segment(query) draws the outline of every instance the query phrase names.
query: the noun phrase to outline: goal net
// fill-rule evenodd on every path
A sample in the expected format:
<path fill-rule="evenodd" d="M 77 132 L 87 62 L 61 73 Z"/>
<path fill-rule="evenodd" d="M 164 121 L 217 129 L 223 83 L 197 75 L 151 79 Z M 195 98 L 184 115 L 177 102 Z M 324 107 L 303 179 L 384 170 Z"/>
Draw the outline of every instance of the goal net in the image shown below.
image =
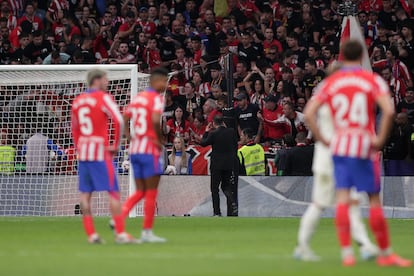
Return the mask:
<path fill-rule="evenodd" d="M 77 158 L 72 139 L 71 130 L 70 114 L 71 104 L 74 98 L 86 89 L 85 79 L 87 71 L 94 66 L 88 65 L 49 65 L 19 66 L 0 66 L 0 132 L 0 215 L 16 216 L 20 215 L 49 216 L 67 216 L 79 213 L 79 199 L 77 175 Z M 110 81 L 109 90 L 122 110 L 129 103 L 131 96 L 148 86 L 148 75 L 137 73 L 137 65 L 107 65 L 98 67 L 108 71 L 108 77 Z M 123 141 L 120 152 L 114 159 L 121 191 L 122 201 L 127 198 L 131 184 L 125 162 L 128 157 L 125 141 Z M 107 194 L 98 192 L 93 198 L 92 207 L 95 215 L 109 215 L 109 207 L 107 203 Z M 139 205 L 132 213 L 138 215 L 143 211 Z"/>

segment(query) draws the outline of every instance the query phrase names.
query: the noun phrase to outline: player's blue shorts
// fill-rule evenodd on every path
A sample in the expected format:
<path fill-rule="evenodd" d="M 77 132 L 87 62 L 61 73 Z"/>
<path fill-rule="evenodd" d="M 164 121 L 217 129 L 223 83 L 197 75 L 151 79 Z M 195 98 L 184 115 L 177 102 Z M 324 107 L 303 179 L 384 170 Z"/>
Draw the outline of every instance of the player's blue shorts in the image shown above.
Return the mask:
<path fill-rule="evenodd" d="M 154 176 L 163 175 L 163 166 L 164 162 L 162 157 L 157 157 L 150 154 L 130 154 L 130 160 L 132 167 L 135 179 L 146 179 Z"/>
<path fill-rule="evenodd" d="M 370 194 L 375 194 L 380 192 L 380 166 L 379 162 L 367 159 L 362 159 L 337 156 L 333 157 L 334 166 L 334 170 L 336 185 L 336 189 L 349 189 L 354 186 L 357 190 L 357 191 L 366 192 Z"/>
<path fill-rule="evenodd" d="M 95 191 L 99 191 L 118 192 L 119 190 L 117 178 L 115 172 L 115 168 L 111 159 L 107 161 L 79 161 L 78 167 L 79 183 L 79 191 L 89 193 Z"/>

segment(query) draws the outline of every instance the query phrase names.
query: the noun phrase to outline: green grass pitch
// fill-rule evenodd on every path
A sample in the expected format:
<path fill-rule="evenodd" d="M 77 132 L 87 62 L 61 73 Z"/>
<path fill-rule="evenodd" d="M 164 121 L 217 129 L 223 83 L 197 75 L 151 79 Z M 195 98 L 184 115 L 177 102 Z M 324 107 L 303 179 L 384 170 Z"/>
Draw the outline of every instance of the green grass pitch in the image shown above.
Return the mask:
<path fill-rule="evenodd" d="M 156 218 L 156 233 L 169 239 L 167 244 L 121 245 L 114 244 L 112 234 L 108 228 L 108 218 L 96 218 L 96 227 L 106 241 L 106 245 L 88 245 L 83 232 L 80 218 L 1 217 L 0 222 L 0 275 L 159 275 L 343 275 L 414 275 L 414 269 L 384 268 L 377 267 L 374 262 L 359 262 L 355 268 L 342 268 L 340 264 L 339 251 L 332 220 L 323 219 L 313 241 L 314 250 L 323 257 L 323 261 L 316 263 L 303 263 L 292 259 L 292 252 L 295 245 L 297 229 L 299 220 L 295 218 L 203 218 L 184 217 Z M 393 246 L 398 253 L 405 257 L 414 259 L 414 220 L 390 220 Z M 141 219 L 129 219 L 127 227 L 131 233 L 137 235 L 141 224 Z"/>

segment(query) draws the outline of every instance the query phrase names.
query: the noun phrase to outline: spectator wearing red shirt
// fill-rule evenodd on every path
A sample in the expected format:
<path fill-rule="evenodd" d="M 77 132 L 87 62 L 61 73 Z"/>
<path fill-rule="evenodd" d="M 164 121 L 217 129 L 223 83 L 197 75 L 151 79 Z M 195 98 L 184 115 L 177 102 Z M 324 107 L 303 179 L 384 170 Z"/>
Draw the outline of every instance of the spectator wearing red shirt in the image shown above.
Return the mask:
<path fill-rule="evenodd" d="M 262 120 L 263 124 L 263 136 L 264 140 L 268 146 L 276 142 L 281 142 L 284 135 L 289 133 L 289 129 L 285 125 L 269 123 L 280 118 L 283 114 L 283 107 L 277 104 L 278 98 L 270 94 L 265 100 L 265 104 L 263 109 L 258 115 L 259 120 Z"/>
<path fill-rule="evenodd" d="M 212 123 L 215 116 L 219 114 L 220 113 L 217 108 L 217 104 L 216 101 L 210 98 L 208 99 L 207 99 L 203 106 L 203 112 L 207 120 L 207 123 Z"/>
<path fill-rule="evenodd" d="M 238 50 L 238 46 L 240 42 L 237 37 L 236 35 L 236 31 L 233 29 L 229 29 L 227 33 L 227 37 L 226 41 L 228 45 L 229 49 L 229 51 L 236 55 L 237 55 Z"/>
<path fill-rule="evenodd" d="M 167 121 L 164 127 L 164 134 L 168 135 L 168 143 L 172 143 L 175 137 L 178 136 L 183 137 L 186 142 L 188 142 L 190 138 L 189 131 L 190 133 L 190 123 L 185 119 L 184 114 L 184 110 L 179 106 L 178 105 L 174 111 L 173 118 Z"/>
<path fill-rule="evenodd" d="M 71 43 L 69 42 L 73 39 L 71 38 L 76 35 L 81 36 L 82 34 L 80 29 L 75 23 L 75 22 L 78 23 L 76 17 L 69 15 L 71 16 L 65 17 L 63 18 L 62 22 L 64 26 L 67 26 L 65 31 L 63 32 L 66 43 Z"/>
<path fill-rule="evenodd" d="M 265 39 L 263 42 L 264 53 L 267 54 L 271 47 L 272 46 L 276 46 L 278 50 L 278 53 L 282 53 L 283 51 L 283 49 L 281 44 L 278 40 L 274 39 L 274 32 L 272 28 L 266 28 L 264 33 Z"/>
<path fill-rule="evenodd" d="M 191 37 L 191 49 L 193 56 L 194 63 L 199 64 L 200 64 L 200 60 L 202 55 L 202 48 L 201 39 L 199 36 L 195 35 L 196 36 Z"/>
<path fill-rule="evenodd" d="M 8 27 L 10 31 L 16 28 L 18 24 L 17 18 L 16 16 L 12 14 L 9 4 L 7 0 L 4 0 L 1 2 L 0 11 L 1 12 L 0 17 L 3 17 L 7 19 L 7 27 Z"/>
<path fill-rule="evenodd" d="M 25 13 L 18 21 L 18 25 L 19 25 L 24 21 L 28 21 L 32 23 L 33 29 L 34 30 L 43 30 L 43 23 L 41 19 L 35 15 L 35 12 L 34 7 L 32 2 L 28 2 L 26 5 L 25 9 Z"/>
<path fill-rule="evenodd" d="M 206 122 L 205 118 L 201 115 L 202 116 L 196 116 L 194 119 L 193 123 L 190 128 L 191 143 L 194 144 L 200 144 L 202 138 L 205 132 L 206 126 Z"/>
<path fill-rule="evenodd" d="M 156 29 L 156 25 L 152 22 L 148 20 L 149 15 L 148 12 L 148 8 L 146 7 L 141 7 L 139 10 L 139 18 L 137 22 L 137 25 L 141 26 L 143 32 L 149 37 L 155 35 Z"/>
<path fill-rule="evenodd" d="M 58 13 L 60 10 L 65 11 L 63 12 L 69 11 L 69 4 L 68 0 L 52 0 L 46 13 L 45 19 L 46 17 L 47 21 L 53 24 L 54 22 L 58 17 Z"/>
<path fill-rule="evenodd" d="M 93 45 L 93 50 L 98 61 L 103 60 L 101 59 L 106 59 L 109 57 L 109 53 L 111 46 L 113 42 L 109 37 L 108 30 L 107 26 L 103 26 L 100 28 L 100 32 L 98 35 L 95 39 Z"/>
<path fill-rule="evenodd" d="M 119 29 L 118 30 L 118 34 L 119 38 L 123 41 L 128 42 L 129 38 L 134 36 L 135 32 L 135 29 L 137 25 L 137 22 L 135 13 L 132 11 L 128 11 L 126 15 L 126 19 L 124 23 L 120 25 Z"/>
<path fill-rule="evenodd" d="M 143 52 L 143 59 L 148 65 L 149 63 L 150 69 L 152 69 L 158 67 L 162 65 L 162 62 L 159 50 L 157 47 L 157 40 L 154 38 L 150 38 L 148 41 L 147 47 Z"/>
<path fill-rule="evenodd" d="M 129 52 L 129 48 L 127 43 L 126 42 L 122 42 L 117 38 L 116 38 L 111 46 L 110 53 L 112 57 L 116 58 L 117 63 L 135 63 L 136 59 L 134 55 Z"/>
<path fill-rule="evenodd" d="M 254 3 L 248 0 L 240 0 L 238 4 L 238 7 L 244 14 L 248 19 L 254 19 L 257 21 L 259 21 L 260 15 L 260 11 Z"/>
<path fill-rule="evenodd" d="M 60 41 L 62 40 L 64 36 L 64 31 L 65 33 L 66 29 L 63 23 L 64 14 L 63 10 L 59 10 L 57 14 L 57 17 L 55 21 L 53 22 L 52 27 L 52 31 L 55 37 L 55 41 Z"/>

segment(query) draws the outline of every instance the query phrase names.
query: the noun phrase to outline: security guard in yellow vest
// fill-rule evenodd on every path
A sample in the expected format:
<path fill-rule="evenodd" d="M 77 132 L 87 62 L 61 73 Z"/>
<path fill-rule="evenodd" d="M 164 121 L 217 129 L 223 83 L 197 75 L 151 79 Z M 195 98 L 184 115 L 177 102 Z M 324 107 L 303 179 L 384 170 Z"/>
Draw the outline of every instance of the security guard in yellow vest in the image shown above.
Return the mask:
<path fill-rule="evenodd" d="M 245 129 L 241 132 L 240 139 L 243 145 L 238 151 L 238 156 L 240 164 L 240 175 L 245 175 L 249 176 L 256 175 L 266 175 L 266 162 L 264 149 L 261 145 L 254 143 L 253 132 L 249 129 Z"/>

